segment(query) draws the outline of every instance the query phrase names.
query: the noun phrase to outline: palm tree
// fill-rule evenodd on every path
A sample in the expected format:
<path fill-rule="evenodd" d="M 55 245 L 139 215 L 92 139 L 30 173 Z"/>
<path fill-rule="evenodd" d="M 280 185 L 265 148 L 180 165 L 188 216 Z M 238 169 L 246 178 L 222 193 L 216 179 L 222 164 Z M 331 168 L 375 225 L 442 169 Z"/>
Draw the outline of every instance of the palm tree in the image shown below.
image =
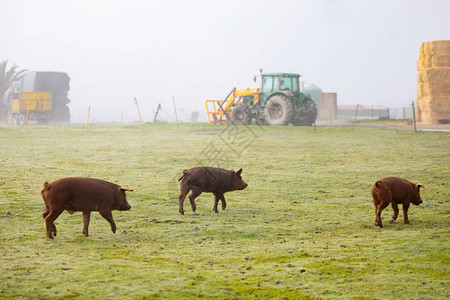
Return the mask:
<path fill-rule="evenodd" d="M 6 60 L 0 63 L 0 98 L 2 98 L 7 89 L 10 87 L 13 82 L 19 80 L 27 70 L 17 70 L 18 66 L 14 65 L 8 70 L 7 71 L 7 67 L 8 61 Z"/>
<path fill-rule="evenodd" d="M 12 84 L 14 82 L 22 78 L 23 74 L 28 70 L 17 70 L 18 66 L 14 65 L 7 71 L 7 67 L 8 61 L 6 60 L 0 63 L 0 122 L 6 122 L 8 108 L 4 107 L 3 96 L 6 91 Z"/>

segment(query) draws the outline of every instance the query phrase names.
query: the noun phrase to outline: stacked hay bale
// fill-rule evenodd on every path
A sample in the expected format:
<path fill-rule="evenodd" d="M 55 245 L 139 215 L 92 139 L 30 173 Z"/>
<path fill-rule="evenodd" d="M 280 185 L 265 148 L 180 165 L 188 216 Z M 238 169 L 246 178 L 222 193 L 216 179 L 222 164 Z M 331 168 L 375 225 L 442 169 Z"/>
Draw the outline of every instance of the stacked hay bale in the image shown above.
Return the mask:
<path fill-rule="evenodd" d="M 420 56 L 417 62 L 418 75 L 417 78 L 418 82 L 417 91 L 417 110 L 416 117 L 418 122 L 437 124 L 440 123 L 450 123 L 450 39 L 443 41 L 434 41 L 422 43 L 420 47 Z"/>

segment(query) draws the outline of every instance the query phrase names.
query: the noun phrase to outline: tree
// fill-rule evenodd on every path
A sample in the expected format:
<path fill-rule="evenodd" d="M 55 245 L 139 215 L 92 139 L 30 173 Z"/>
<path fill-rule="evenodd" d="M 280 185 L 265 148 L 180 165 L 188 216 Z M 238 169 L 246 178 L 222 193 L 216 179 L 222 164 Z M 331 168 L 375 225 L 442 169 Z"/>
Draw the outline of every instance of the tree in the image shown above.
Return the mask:
<path fill-rule="evenodd" d="M 22 78 L 23 74 L 28 70 L 17 70 L 18 66 L 14 65 L 7 71 L 7 67 L 8 61 L 6 60 L 0 63 L 0 122 L 5 122 L 7 117 L 7 108 L 3 107 L 3 96 L 6 91 L 12 84 L 14 82 Z"/>
<path fill-rule="evenodd" d="M 0 63 L 0 98 L 2 98 L 7 89 L 11 86 L 13 82 L 19 80 L 27 70 L 17 70 L 19 66 L 13 65 L 8 71 L 7 68 L 8 61 L 6 60 Z"/>

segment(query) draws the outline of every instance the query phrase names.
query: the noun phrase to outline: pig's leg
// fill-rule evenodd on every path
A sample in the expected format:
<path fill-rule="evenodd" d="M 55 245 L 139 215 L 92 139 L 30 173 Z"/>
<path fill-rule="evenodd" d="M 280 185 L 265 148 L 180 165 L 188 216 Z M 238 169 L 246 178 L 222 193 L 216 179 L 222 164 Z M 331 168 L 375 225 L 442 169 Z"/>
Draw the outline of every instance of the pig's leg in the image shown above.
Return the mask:
<path fill-rule="evenodd" d="M 218 202 L 220 198 L 220 195 L 216 193 L 213 193 L 215 198 L 214 199 L 213 211 L 216 213 L 218 213 L 218 208 L 217 210 L 218 204 Z"/>
<path fill-rule="evenodd" d="M 377 216 L 378 206 L 375 202 L 374 204 L 375 210 L 375 226 L 378 226 L 378 222 L 376 221 L 378 221 Z"/>
<path fill-rule="evenodd" d="M 88 232 L 88 228 L 90 220 L 90 216 L 91 212 L 89 211 L 84 211 L 83 214 L 83 236 L 84 234 L 87 238 L 89 236 Z"/>
<path fill-rule="evenodd" d="M 63 209 L 58 209 L 60 210 L 52 210 L 47 214 L 45 218 L 46 226 L 47 237 L 51 239 L 53 239 L 54 234 L 56 237 L 56 227 L 54 223 L 54 222 L 57 218 L 63 211 Z"/>
<path fill-rule="evenodd" d="M 182 183 L 180 187 L 179 202 L 179 213 L 182 215 L 184 215 L 184 211 L 183 206 L 186 195 L 189 193 L 190 189 L 188 186 Z"/>
<path fill-rule="evenodd" d="M 225 210 L 226 206 L 226 202 L 225 199 L 224 194 L 220 194 L 220 199 L 222 203 L 222 210 Z"/>
<path fill-rule="evenodd" d="M 383 227 L 381 217 L 382 210 L 388 206 L 389 204 L 389 202 L 381 202 L 379 206 L 378 207 L 377 212 L 377 216 L 376 223 L 374 223 L 380 227 Z"/>
<path fill-rule="evenodd" d="M 380 204 L 380 202 L 379 202 L 377 197 L 376 194 L 372 194 L 373 200 L 375 211 L 375 226 L 378 226 L 378 217 L 377 219 L 378 213 L 378 207 Z"/>
<path fill-rule="evenodd" d="M 391 223 L 392 223 L 397 219 L 399 211 L 398 206 L 396 203 L 392 203 L 392 207 L 394 212 L 393 216 L 390 222 Z"/>
<path fill-rule="evenodd" d="M 110 223 L 112 232 L 115 233 L 116 231 L 116 227 L 115 223 L 113 219 L 111 210 L 99 211 L 100 214 Z"/>
<path fill-rule="evenodd" d="M 42 215 L 42 216 L 44 219 L 45 221 L 45 219 L 48 215 L 50 212 L 50 211 L 47 207 L 46 209 Z M 57 234 L 55 225 L 53 224 L 51 231 L 54 236 L 58 235 Z"/>
<path fill-rule="evenodd" d="M 408 214 L 407 214 L 409 206 L 409 203 L 405 203 L 407 204 L 403 204 L 403 208 L 404 222 L 405 224 L 409 224 L 410 223 L 408 219 Z"/>
<path fill-rule="evenodd" d="M 195 198 L 197 198 L 202 192 L 201 190 L 197 189 L 193 189 L 192 192 L 189 197 L 190 202 L 193 213 L 194 212 L 196 211 L 196 207 Z"/>

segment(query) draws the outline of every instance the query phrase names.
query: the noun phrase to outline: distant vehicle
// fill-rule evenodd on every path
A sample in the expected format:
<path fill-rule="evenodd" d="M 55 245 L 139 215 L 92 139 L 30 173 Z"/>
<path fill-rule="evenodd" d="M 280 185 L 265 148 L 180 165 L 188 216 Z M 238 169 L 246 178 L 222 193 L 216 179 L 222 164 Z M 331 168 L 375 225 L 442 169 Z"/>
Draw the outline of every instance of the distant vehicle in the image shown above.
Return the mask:
<path fill-rule="evenodd" d="M 36 120 L 40 124 L 47 124 L 50 118 L 50 113 L 52 109 L 52 92 L 22 92 L 14 95 L 12 102 L 10 114 L 13 121 L 15 125 L 20 125 L 29 120 Z"/>
<path fill-rule="evenodd" d="M 66 97 L 68 96 L 70 77 L 65 72 L 26 72 L 20 80 L 14 82 L 11 86 L 5 93 L 0 103 L 2 110 L 7 112 L 6 120 L 1 120 L 13 124 L 22 125 L 26 120 L 35 121 L 40 124 L 55 123 L 70 123 L 70 112 L 67 104 L 71 101 Z"/>
<path fill-rule="evenodd" d="M 205 100 L 209 123 L 214 123 L 226 121 L 238 125 L 250 125 L 253 119 L 259 124 L 266 125 L 287 125 L 291 123 L 296 126 L 310 126 L 315 123 L 316 115 L 316 106 L 309 94 L 300 91 L 299 79 L 301 75 L 294 73 L 267 73 L 263 74 L 261 69 L 262 84 L 261 88 L 238 90 L 234 88 L 230 94 L 223 100 Z"/>

